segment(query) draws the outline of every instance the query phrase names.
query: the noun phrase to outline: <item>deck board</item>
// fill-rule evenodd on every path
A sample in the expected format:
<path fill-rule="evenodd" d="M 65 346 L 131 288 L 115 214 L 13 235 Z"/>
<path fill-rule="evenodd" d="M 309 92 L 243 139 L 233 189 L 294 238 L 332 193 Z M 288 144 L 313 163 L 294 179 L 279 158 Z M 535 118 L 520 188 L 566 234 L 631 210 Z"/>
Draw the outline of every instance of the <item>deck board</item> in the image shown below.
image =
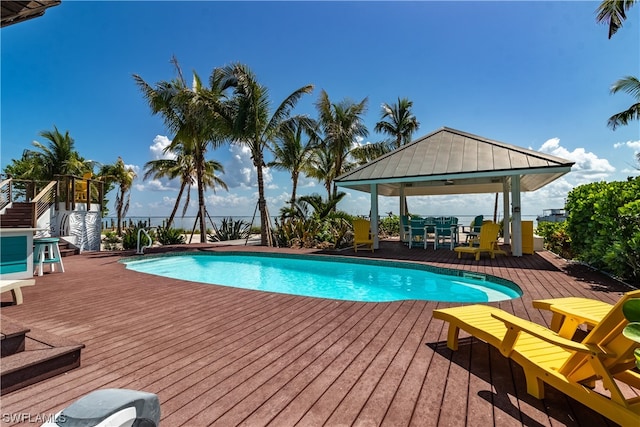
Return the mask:
<path fill-rule="evenodd" d="M 2 307 L 2 316 L 85 344 L 80 368 L 3 396 L 2 414 L 53 414 L 85 394 L 99 388 L 116 387 L 138 389 L 158 394 L 162 408 L 162 426 L 246 425 L 299 426 L 336 425 L 373 426 L 498 426 L 613 425 L 600 415 L 547 386 L 544 402 L 526 394 L 522 369 L 486 344 L 462 333 L 459 352 L 447 350 L 445 323 L 432 319 L 432 310 L 457 304 L 422 301 L 367 303 L 328 300 L 231 288 L 151 276 L 126 270 L 119 261 L 123 253 L 87 253 L 65 259 L 65 273 L 47 273 L 36 280 L 36 286 L 25 288 L 23 305 Z M 494 260 L 484 257 L 478 262 L 445 249 L 408 249 L 398 242 L 384 241 L 375 253 L 344 251 L 338 255 L 410 261 L 491 274 L 515 281 L 524 291 L 523 298 L 494 304 L 513 314 L 548 326 L 551 314 L 532 308 L 531 300 L 567 296 L 589 297 L 612 303 L 629 288 L 582 265 L 570 264 L 548 252 L 520 257 L 497 256 Z M 246 250 L 238 247 L 214 248 L 208 245 L 189 245 L 196 250 Z M 314 252 L 251 247 L 251 251 Z M 11 296 L 2 294 L 3 303 Z"/>

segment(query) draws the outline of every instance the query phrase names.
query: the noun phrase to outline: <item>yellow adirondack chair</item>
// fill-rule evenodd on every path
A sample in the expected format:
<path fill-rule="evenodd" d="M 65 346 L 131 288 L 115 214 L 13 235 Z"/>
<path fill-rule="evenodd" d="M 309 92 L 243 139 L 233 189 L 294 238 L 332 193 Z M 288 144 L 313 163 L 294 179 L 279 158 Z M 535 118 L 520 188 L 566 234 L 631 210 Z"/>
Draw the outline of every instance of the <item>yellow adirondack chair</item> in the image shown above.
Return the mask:
<path fill-rule="evenodd" d="M 432 317 L 450 322 L 447 343 L 449 348 L 457 351 L 459 330 L 461 329 L 499 349 L 503 355 L 517 362 L 524 370 L 528 393 L 539 399 L 544 398 L 544 383 L 548 384 L 622 426 L 636 426 L 640 417 L 640 373 L 634 370 L 635 360 L 633 353 L 640 344 L 623 336 L 622 331 L 628 322 L 622 311 L 622 306 L 629 298 L 640 298 L 640 291 L 633 291 L 621 298 L 581 342 L 572 341 L 547 328 L 515 316 L 491 306 L 475 305 L 435 310 Z M 623 384 L 636 390 L 635 396 L 624 394 L 621 388 Z"/>
<path fill-rule="evenodd" d="M 356 253 L 359 244 L 370 246 L 372 253 L 374 250 L 374 242 L 370 232 L 370 221 L 362 219 L 356 219 L 353 221 L 354 235 L 354 249 Z"/>
<path fill-rule="evenodd" d="M 566 297 L 541 300 L 534 300 L 532 304 L 534 308 L 551 311 L 553 315 L 550 328 L 561 336 L 567 338 L 572 338 L 580 325 L 584 324 L 590 330 L 601 321 L 612 308 L 612 304 L 593 299 L 576 297 Z M 629 298 L 629 294 L 625 294 L 622 298 L 625 300 Z"/>
<path fill-rule="evenodd" d="M 75 202 L 87 202 L 87 193 L 89 181 L 93 175 L 91 172 L 86 172 L 88 173 L 83 174 L 83 180 L 76 181 L 75 188 L 75 192 L 74 196 Z"/>
<path fill-rule="evenodd" d="M 458 259 L 460 259 L 462 253 L 469 253 L 475 255 L 475 260 L 479 261 L 481 253 L 486 252 L 490 254 L 492 259 L 495 258 L 495 254 L 506 254 L 503 250 L 498 249 L 497 245 L 499 230 L 499 224 L 493 223 L 486 223 L 481 226 L 479 237 L 479 246 L 473 246 L 474 241 L 470 241 L 469 246 L 461 246 L 454 248 L 458 255 Z"/>

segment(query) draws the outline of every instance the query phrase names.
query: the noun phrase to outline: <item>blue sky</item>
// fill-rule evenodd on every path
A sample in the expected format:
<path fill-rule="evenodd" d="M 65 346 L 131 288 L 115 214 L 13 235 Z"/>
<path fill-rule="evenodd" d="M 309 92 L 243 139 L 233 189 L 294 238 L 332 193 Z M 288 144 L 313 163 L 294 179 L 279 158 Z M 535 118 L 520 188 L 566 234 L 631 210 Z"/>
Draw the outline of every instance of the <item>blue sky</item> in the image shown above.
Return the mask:
<path fill-rule="evenodd" d="M 69 130 L 82 157 L 104 163 L 114 163 L 119 155 L 140 174 L 131 195 L 130 216 L 168 216 L 177 194 L 178 182 L 141 181 L 143 163 L 159 157 L 171 137 L 160 118 L 152 115 L 132 77 L 135 72 L 151 84 L 175 77 L 170 57 L 176 55 L 186 75 L 195 71 L 205 80 L 214 68 L 234 62 L 246 63 L 269 89 L 275 107 L 287 94 L 306 84 L 315 84 L 315 92 L 302 100 L 295 112 L 315 116 L 314 102 L 323 88 L 332 101 L 369 99 L 365 121 L 371 134 L 362 143 L 383 139 L 372 130 L 380 117 L 380 105 L 406 96 L 414 102 L 414 113 L 421 124 L 416 138 L 445 126 L 496 140 L 553 154 L 577 162 L 572 173 L 536 192 L 523 195 L 523 216 L 535 215 L 547 208 L 562 207 L 568 190 L 579 184 L 602 180 L 620 180 L 639 173 L 634 168 L 634 154 L 640 151 L 639 122 L 613 131 L 606 127 L 607 117 L 628 107 L 635 101 L 627 94 L 609 95 L 609 86 L 620 77 L 640 74 L 640 5 L 632 8 L 622 29 L 609 41 L 606 27 L 595 22 L 596 2 L 125 2 L 87 2 L 64 0 L 60 6 L 49 9 L 43 17 L 1 29 L 1 164 L 3 168 L 36 141 L 45 142 L 38 133 L 56 126 L 62 132 Z M 254 172 L 248 154 L 238 146 L 223 146 L 209 155 L 224 164 L 228 190 L 208 191 L 208 210 L 211 216 L 251 216 L 258 198 Z M 468 215 L 493 213 L 493 194 L 409 199 L 409 208 L 414 213 Z M 290 196 L 291 185 L 288 173 L 267 170 L 269 212 L 275 215 Z M 339 207 L 353 214 L 369 214 L 369 195 L 353 191 L 349 193 Z M 325 194 L 321 184 L 303 176 L 299 192 Z M 381 198 L 381 212 L 398 211 L 397 198 Z"/>

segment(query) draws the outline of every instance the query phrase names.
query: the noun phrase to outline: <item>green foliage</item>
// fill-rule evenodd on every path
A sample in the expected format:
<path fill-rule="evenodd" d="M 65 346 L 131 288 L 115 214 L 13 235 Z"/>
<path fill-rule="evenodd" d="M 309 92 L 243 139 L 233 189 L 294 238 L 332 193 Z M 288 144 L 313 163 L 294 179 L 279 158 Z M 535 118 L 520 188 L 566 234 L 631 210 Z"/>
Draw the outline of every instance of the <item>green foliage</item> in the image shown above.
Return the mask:
<path fill-rule="evenodd" d="M 156 231 L 158 241 L 163 245 L 183 244 L 185 243 L 185 239 L 183 235 L 182 230 L 174 228 L 159 226 Z"/>
<path fill-rule="evenodd" d="M 537 235 L 544 237 L 544 241 L 545 249 L 557 254 L 566 259 L 572 259 L 574 256 L 572 251 L 571 240 L 569 235 L 566 230 L 567 226 L 567 222 L 539 222 L 536 231 Z"/>
<path fill-rule="evenodd" d="M 573 251 L 578 259 L 582 260 L 597 268 L 603 269 L 625 280 L 640 284 L 640 176 L 628 180 L 608 183 L 602 182 L 583 185 L 575 188 L 569 193 L 566 207 L 569 212 L 566 229 L 571 239 Z"/>
<path fill-rule="evenodd" d="M 623 306 L 623 312 L 625 316 L 630 323 L 623 329 L 623 335 L 629 339 L 640 343 L 640 299 L 631 299 L 625 302 Z M 640 348 L 635 348 L 634 353 L 636 360 L 636 365 L 640 370 Z"/>
<path fill-rule="evenodd" d="M 144 221 L 138 221 L 138 223 L 132 227 L 125 229 L 122 238 L 122 245 L 125 250 L 132 249 L 137 249 L 137 245 L 138 231 L 141 229 L 146 229 Z M 141 246 L 145 246 L 152 245 L 156 238 L 155 233 L 151 230 L 147 231 L 151 239 L 150 243 L 144 234 L 145 233 L 141 233 L 140 240 L 141 238 Z"/>
<path fill-rule="evenodd" d="M 121 240 L 117 235 L 116 231 L 106 231 L 102 241 L 105 250 L 117 250 L 120 248 Z"/>
<path fill-rule="evenodd" d="M 227 218 L 223 218 L 219 227 L 214 224 L 212 232 L 208 236 L 209 241 L 214 242 L 245 239 L 249 237 L 250 233 L 250 224 L 249 224 L 242 220 L 234 221 L 232 217 Z"/>
<path fill-rule="evenodd" d="M 321 227 L 320 221 L 314 218 L 308 218 L 291 217 L 282 219 L 280 224 L 276 218 L 274 234 L 275 240 L 280 247 L 298 247 L 311 248 L 315 247 L 320 241 L 315 237 L 320 234 Z"/>
<path fill-rule="evenodd" d="M 400 232 L 400 217 L 396 215 L 391 216 L 382 218 L 379 224 L 379 234 L 383 236 L 398 236 Z"/>
<path fill-rule="evenodd" d="M 352 217 L 344 212 L 338 211 L 331 214 L 323 218 L 312 216 L 308 218 L 300 217 L 291 217 L 281 218 L 279 222 L 276 218 L 276 226 L 274 232 L 274 237 L 279 246 L 283 247 L 324 248 L 342 248 L 351 245 L 353 232 L 351 223 Z"/>

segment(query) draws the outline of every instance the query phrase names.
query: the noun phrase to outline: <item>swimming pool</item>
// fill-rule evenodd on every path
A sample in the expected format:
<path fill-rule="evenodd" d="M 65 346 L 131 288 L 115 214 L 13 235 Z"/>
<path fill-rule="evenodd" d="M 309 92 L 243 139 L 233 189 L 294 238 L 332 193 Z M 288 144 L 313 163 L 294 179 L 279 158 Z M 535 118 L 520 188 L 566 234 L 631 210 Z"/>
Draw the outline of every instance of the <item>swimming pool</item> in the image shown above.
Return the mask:
<path fill-rule="evenodd" d="M 439 268 L 414 263 L 370 260 L 328 256 L 308 256 L 249 253 L 181 253 L 125 259 L 126 268 L 139 272 L 178 279 L 248 289 L 330 299 L 369 302 L 385 302 L 401 300 L 422 300 L 456 302 L 493 302 L 516 298 L 522 295 L 520 288 L 513 282 L 493 276 L 459 270 Z"/>

